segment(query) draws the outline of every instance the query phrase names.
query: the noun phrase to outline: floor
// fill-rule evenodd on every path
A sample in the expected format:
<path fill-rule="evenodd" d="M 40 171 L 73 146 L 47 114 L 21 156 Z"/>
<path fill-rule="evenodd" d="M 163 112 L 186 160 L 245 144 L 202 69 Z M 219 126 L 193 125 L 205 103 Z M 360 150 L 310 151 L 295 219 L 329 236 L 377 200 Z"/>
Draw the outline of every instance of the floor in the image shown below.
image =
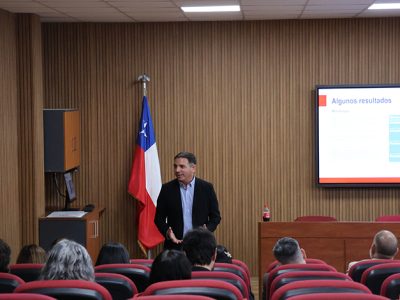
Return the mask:
<path fill-rule="evenodd" d="M 251 285 L 252 291 L 254 295 L 254 299 L 257 300 L 259 299 L 259 284 L 258 286 L 259 282 L 258 277 L 251 277 Z"/>

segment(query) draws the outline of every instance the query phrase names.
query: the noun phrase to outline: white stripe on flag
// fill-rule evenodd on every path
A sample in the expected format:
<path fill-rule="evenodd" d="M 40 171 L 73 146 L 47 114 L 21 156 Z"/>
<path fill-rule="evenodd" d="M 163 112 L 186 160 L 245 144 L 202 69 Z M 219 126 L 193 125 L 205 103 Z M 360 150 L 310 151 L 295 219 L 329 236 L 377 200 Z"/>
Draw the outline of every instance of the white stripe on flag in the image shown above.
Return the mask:
<path fill-rule="evenodd" d="M 145 153 L 145 163 L 146 185 L 146 189 L 152 200 L 155 206 L 157 206 L 157 199 L 161 189 L 162 184 L 161 177 L 160 168 L 157 147 L 155 142 Z"/>

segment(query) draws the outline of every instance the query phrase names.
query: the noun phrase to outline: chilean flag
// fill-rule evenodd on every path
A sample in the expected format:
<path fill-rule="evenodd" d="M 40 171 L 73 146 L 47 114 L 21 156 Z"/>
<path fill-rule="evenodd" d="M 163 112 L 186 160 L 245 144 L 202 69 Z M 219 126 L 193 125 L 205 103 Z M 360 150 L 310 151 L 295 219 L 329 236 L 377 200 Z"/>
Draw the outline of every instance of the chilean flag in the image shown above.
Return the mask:
<path fill-rule="evenodd" d="M 139 210 L 138 239 L 140 244 L 149 249 L 154 247 L 164 241 L 164 237 L 159 232 L 154 222 L 157 200 L 162 185 L 159 161 L 155 138 L 154 130 L 147 98 L 143 96 L 142 111 L 133 162 L 128 188 L 128 192 L 139 201 Z"/>

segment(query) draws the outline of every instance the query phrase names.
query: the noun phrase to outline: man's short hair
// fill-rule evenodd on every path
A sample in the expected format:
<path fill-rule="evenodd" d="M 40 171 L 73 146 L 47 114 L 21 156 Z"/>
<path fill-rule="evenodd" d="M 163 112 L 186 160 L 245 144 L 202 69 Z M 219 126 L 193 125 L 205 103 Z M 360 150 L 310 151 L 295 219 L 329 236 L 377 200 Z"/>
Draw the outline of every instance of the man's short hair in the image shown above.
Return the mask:
<path fill-rule="evenodd" d="M 300 263 L 302 261 L 303 257 L 300 247 L 298 243 L 295 239 L 289 237 L 286 237 L 279 239 L 276 243 L 273 249 L 273 252 L 276 259 L 282 264 Z"/>
<path fill-rule="evenodd" d="M 377 233 L 374 238 L 374 243 L 376 248 L 376 252 L 380 259 L 381 258 L 389 258 L 389 259 L 393 258 L 396 254 L 398 250 L 398 241 L 395 235 L 391 232 L 386 230 L 382 230 Z"/>
<path fill-rule="evenodd" d="M 8 268 L 8 266 L 10 262 L 11 250 L 9 246 L 6 242 L 1 239 L 0 240 L 0 272 L 4 273 L 9 271 Z"/>
<path fill-rule="evenodd" d="M 178 158 L 186 158 L 191 165 L 196 165 L 197 163 L 197 161 L 195 155 L 193 153 L 182 151 L 184 152 L 179 152 L 174 158 L 174 160 Z"/>
<path fill-rule="evenodd" d="M 205 228 L 200 227 L 191 230 L 186 233 L 183 239 L 182 246 L 183 244 L 183 249 L 192 265 L 202 265 L 200 266 L 209 265 L 212 261 L 212 259 L 215 254 L 216 248 L 216 240 L 212 232 Z"/>

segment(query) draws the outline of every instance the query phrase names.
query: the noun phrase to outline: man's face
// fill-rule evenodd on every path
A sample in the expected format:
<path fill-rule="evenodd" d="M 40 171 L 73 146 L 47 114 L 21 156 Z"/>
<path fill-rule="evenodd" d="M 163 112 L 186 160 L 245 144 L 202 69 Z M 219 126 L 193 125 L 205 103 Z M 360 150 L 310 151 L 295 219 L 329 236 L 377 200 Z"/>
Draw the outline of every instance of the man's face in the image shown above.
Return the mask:
<path fill-rule="evenodd" d="M 176 158 L 174 162 L 174 169 L 175 175 L 179 182 L 185 185 L 189 184 L 193 178 L 195 173 L 196 165 L 190 165 L 188 159 L 184 158 Z"/>

